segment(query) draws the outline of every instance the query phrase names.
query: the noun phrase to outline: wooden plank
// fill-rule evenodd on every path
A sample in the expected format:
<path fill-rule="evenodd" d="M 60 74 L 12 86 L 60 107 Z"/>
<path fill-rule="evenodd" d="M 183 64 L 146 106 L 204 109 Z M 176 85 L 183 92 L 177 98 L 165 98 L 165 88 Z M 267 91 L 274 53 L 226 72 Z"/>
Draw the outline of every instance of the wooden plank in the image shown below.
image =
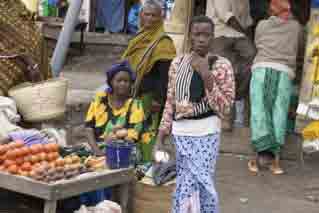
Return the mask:
<path fill-rule="evenodd" d="M 50 201 L 46 200 L 45 203 L 44 209 L 44 213 L 56 213 L 57 205 L 57 201 L 53 200 L 55 201 Z"/>
<path fill-rule="evenodd" d="M 127 184 L 123 184 L 119 186 L 120 200 L 120 204 L 122 209 L 122 213 L 128 213 L 129 211 L 129 205 L 130 189 L 131 183 L 125 183 Z"/>
<path fill-rule="evenodd" d="M 52 193 L 51 192 L 52 188 L 51 186 L 47 184 L 22 177 L 12 175 L 8 174 L 0 173 L 0 188 L 6 189 L 11 191 L 18 192 L 24 194 L 29 195 L 43 199 L 50 200 L 51 200 L 52 196 L 51 197 Z"/>
<path fill-rule="evenodd" d="M 64 182 L 54 184 L 52 192 L 52 199 L 58 200 L 70 197 L 95 190 L 128 183 L 134 179 L 134 174 L 133 169 L 125 169 L 121 170 L 114 170 L 104 171 L 100 173 L 93 175 L 93 173 L 86 175 L 88 176 L 83 176 L 79 178 L 72 179 Z"/>
<path fill-rule="evenodd" d="M 130 35 L 124 34 L 107 34 L 91 32 L 84 32 L 84 40 L 86 44 L 95 44 L 108 45 L 106 44 L 112 45 L 127 46 L 128 42 L 131 37 Z M 61 28 L 44 26 L 44 31 L 43 29 L 44 37 L 48 39 L 56 40 L 58 39 Z M 71 41 L 73 43 L 79 43 L 80 41 L 80 32 L 74 32 Z"/>

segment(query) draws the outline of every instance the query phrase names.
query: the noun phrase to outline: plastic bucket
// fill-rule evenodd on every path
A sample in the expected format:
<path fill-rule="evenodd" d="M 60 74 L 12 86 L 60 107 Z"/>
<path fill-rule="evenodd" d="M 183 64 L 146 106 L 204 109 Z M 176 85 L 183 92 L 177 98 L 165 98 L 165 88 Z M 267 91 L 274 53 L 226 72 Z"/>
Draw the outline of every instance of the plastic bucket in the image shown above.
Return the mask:
<path fill-rule="evenodd" d="M 319 0 L 312 0 L 311 5 L 312 8 L 319 8 Z"/>
<path fill-rule="evenodd" d="M 131 158 L 133 149 L 135 148 L 135 144 L 128 142 L 121 143 L 115 142 L 113 142 L 106 145 L 106 150 L 105 148 L 106 156 L 106 162 L 110 168 L 110 169 L 114 169 L 127 168 L 131 166 L 132 159 Z"/>

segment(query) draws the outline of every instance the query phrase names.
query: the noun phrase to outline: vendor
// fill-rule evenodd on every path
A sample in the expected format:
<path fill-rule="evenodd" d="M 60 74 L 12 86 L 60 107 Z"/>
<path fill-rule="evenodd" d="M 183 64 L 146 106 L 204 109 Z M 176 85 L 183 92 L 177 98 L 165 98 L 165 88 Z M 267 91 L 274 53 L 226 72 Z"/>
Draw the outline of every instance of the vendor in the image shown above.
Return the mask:
<path fill-rule="evenodd" d="M 132 84 L 135 79 L 135 75 L 127 61 L 123 61 L 113 65 L 106 73 L 107 83 L 110 87 L 106 91 L 97 93 L 95 99 L 91 104 L 88 111 L 86 121 L 86 126 L 91 138 L 90 142 L 89 142 L 94 152 L 98 155 L 103 155 L 96 142 L 104 141 L 109 142 L 119 139 L 123 139 L 134 142 L 138 142 L 143 129 L 144 113 L 141 101 L 130 97 Z"/>

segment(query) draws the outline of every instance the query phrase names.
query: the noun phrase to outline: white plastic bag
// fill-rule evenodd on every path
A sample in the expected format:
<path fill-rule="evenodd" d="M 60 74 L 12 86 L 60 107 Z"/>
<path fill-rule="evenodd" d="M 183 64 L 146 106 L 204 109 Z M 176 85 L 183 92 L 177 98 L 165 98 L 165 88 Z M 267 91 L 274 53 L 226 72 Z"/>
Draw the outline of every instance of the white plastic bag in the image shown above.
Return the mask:
<path fill-rule="evenodd" d="M 122 213 L 121 208 L 117 203 L 111 201 L 105 200 L 104 200 L 94 207 L 87 207 L 83 205 L 82 205 L 80 209 L 74 212 L 75 213 Z"/>

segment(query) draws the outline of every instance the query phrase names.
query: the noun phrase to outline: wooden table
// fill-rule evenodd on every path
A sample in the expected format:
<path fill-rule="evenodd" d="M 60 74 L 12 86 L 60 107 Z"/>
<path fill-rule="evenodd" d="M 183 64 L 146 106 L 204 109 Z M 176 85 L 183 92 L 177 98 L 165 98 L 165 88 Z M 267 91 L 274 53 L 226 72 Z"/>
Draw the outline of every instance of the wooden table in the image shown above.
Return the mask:
<path fill-rule="evenodd" d="M 100 172 L 88 173 L 72 179 L 58 182 L 53 184 L 48 184 L 23 177 L 0 173 L 0 187 L 8 190 L 36 197 L 45 200 L 44 213 L 56 213 L 57 201 L 84 193 L 113 186 L 118 186 L 120 195 L 120 203 L 123 213 L 128 213 L 128 209 L 130 185 L 134 177 L 133 169 L 123 169 L 119 170 L 107 170 Z"/>

